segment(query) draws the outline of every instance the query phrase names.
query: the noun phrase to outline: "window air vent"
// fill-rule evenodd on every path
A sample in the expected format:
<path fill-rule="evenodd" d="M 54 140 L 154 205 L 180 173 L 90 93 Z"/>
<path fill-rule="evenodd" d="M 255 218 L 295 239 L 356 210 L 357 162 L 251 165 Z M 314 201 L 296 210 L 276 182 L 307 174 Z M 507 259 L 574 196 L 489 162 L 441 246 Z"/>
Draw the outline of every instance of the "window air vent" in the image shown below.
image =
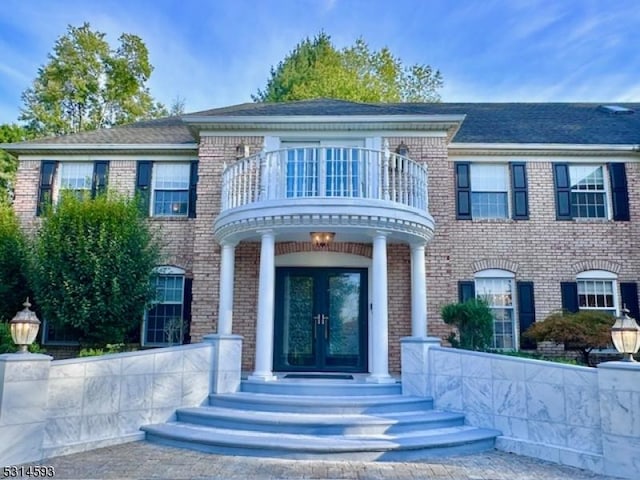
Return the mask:
<path fill-rule="evenodd" d="M 623 106 L 617 105 L 601 105 L 597 108 L 602 111 L 612 114 L 633 114 L 634 110 Z"/>

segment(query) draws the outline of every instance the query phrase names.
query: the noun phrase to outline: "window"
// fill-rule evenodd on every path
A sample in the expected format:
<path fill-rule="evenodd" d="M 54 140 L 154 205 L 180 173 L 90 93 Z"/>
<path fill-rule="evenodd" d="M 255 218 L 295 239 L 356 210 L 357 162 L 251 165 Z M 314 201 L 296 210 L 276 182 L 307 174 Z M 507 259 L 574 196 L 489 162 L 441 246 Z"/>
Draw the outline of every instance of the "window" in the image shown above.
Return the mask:
<path fill-rule="evenodd" d="M 155 279 L 156 299 L 151 308 L 146 312 L 143 327 L 143 344 L 147 346 L 164 346 L 175 345 L 183 343 L 185 328 L 184 302 L 185 284 L 184 270 L 174 267 L 157 267 Z"/>
<path fill-rule="evenodd" d="M 157 216 L 186 216 L 188 212 L 188 206 L 190 179 L 190 166 L 188 163 L 176 164 L 162 164 L 158 163 L 153 170 L 152 215 Z"/>
<path fill-rule="evenodd" d="M 614 316 L 617 315 L 618 307 L 616 285 L 616 275 L 606 271 L 593 270 L 580 273 L 577 277 L 577 286 L 578 308 L 588 310 L 597 310 L 609 313 Z"/>
<path fill-rule="evenodd" d="M 607 193 L 605 185 L 604 172 L 604 167 L 601 165 L 569 165 L 569 171 L 571 190 L 571 210 L 573 218 L 607 218 Z"/>
<path fill-rule="evenodd" d="M 536 321 L 534 287 L 533 281 L 515 281 L 515 275 L 509 271 L 498 269 L 486 269 L 476 273 L 474 281 L 458 281 L 459 301 L 463 302 L 474 298 L 482 298 L 487 301 L 493 313 L 494 319 L 494 329 L 493 344 L 494 348 L 502 349 L 535 348 L 535 343 L 521 335 Z"/>
<path fill-rule="evenodd" d="M 508 195 L 508 174 L 506 165 L 471 164 L 471 192 L 472 218 L 480 219 L 495 218 L 509 218 Z"/>
<path fill-rule="evenodd" d="M 44 319 L 43 318 L 42 335 L 42 343 L 48 345 L 79 345 L 79 340 L 81 337 L 81 332 L 69 325 L 61 326 L 56 326 Z"/>
<path fill-rule="evenodd" d="M 197 162 L 159 162 L 139 161 L 137 167 L 136 191 L 142 197 L 142 206 L 151 216 L 174 217 L 184 217 L 195 218 L 195 212 L 197 175 Z"/>
<path fill-rule="evenodd" d="M 516 344 L 515 340 L 516 336 L 515 327 L 514 277 L 512 273 L 501 270 L 484 270 L 476 274 L 475 279 L 475 288 L 476 298 L 482 299 L 486 301 L 492 312 L 494 320 L 493 348 L 500 349 L 516 349 Z"/>
<path fill-rule="evenodd" d="M 526 172 L 526 165 L 522 163 L 500 164 L 455 162 L 456 186 L 456 200 L 457 218 L 462 220 L 479 219 L 505 219 L 524 220 L 528 219 L 528 198 Z"/>
<path fill-rule="evenodd" d="M 46 160 L 41 162 L 41 167 L 37 214 L 39 215 L 45 206 L 55 203 L 59 200 L 61 192 L 66 190 L 72 192 L 78 197 L 89 195 L 93 196 L 105 190 L 107 186 L 109 161 L 83 162 L 62 162 Z"/>
<path fill-rule="evenodd" d="M 628 221 L 630 217 L 625 163 L 599 164 L 573 164 L 559 163 L 554 165 L 554 176 L 556 200 L 556 219 L 561 220 L 570 220 L 575 218 L 594 219 L 611 219 L 619 221 Z"/>
<path fill-rule="evenodd" d="M 60 163 L 60 172 L 58 179 L 59 191 L 68 190 L 74 193 L 77 197 L 81 197 L 90 192 L 92 187 L 93 173 L 94 168 L 93 163 L 72 163 Z"/>
<path fill-rule="evenodd" d="M 328 196 L 335 197 L 343 196 L 348 197 L 355 197 L 360 195 L 361 159 L 363 142 L 359 140 L 341 140 L 331 140 L 295 142 L 282 141 L 281 146 L 286 154 L 286 193 L 288 197 Z"/>

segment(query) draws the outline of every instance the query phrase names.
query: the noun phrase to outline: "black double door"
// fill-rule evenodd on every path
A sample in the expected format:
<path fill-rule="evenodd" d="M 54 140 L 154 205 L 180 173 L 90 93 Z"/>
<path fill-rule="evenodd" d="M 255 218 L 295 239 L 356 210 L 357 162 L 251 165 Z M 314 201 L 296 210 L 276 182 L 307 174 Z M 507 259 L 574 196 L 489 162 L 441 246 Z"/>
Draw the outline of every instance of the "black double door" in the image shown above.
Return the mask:
<path fill-rule="evenodd" d="M 276 287 L 274 365 L 275 371 L 336 372 L 366 372 L 367 365 L 367 270 L 354 268 L 323 268 L 284 267 L 276 269 Z"/>

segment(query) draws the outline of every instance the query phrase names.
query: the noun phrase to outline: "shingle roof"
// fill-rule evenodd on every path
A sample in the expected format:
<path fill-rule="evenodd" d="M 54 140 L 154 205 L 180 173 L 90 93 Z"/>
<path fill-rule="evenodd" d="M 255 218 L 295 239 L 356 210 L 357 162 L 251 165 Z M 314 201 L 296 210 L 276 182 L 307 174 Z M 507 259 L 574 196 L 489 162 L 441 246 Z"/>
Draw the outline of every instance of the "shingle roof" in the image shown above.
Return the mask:
<path fill-rule="evenodd" d="M 615 103 L 635 111 L 631 113 L 613 113 L 603 110 L 600 103 L 408 103 L 366 104 L 327 99 L 284 103 L 251 103 L 194 113 L 184 118 L 197 117 L 304 115 L 467 115 L 453 141 L 457 143 L 521 143 L 560 144 L 640 144 L 640 103 Z"/>
<path fill-rule="evenodd" d="M 18 145 L 40 144 L 63 145 L 96 144 L 119 144 L 124 145 L 147 144 L 170 144 L 181 145 L 194 143 L 195 139 L 181 118 L 176 116 L 137 122 L 132 124 L 55 137 L 42 138 L 26 142 L 22 142 Z"/>
<path fill-rule="evenodd" d="M 453 141 L 457 143 L 517 143 L 562 144 L 615 144 L 633 145 L 640 144 L 640 103 L 615 104 L 631 109 L 634 113 L 613 113 L 603 110 L 598 103 L 410 103 L 370 104 L 328 99 L 317 99 L 296 102 L 278 103 L 248 103 L 197 112 L 180 117 L 171 117 L 95 131 L 42 139 L 16 144 L 12 148 L 37 144 L 65 145 L 92 144 L 119 144 L 123 145 L 148 144 L 169 144 L 180 145 L 193 144 L 196 140 L 187 126 L 188 119 L 208 117 L 214 118 L 235 117 L 302 116 L 448 115 L 467 115 Z"/>

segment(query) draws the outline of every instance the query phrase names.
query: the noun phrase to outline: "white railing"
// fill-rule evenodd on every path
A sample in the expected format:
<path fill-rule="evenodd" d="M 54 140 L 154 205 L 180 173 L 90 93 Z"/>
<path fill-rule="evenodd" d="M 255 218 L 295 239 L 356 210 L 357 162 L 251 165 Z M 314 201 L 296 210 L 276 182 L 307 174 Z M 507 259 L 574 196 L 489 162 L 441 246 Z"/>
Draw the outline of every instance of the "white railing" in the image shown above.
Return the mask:
<path fill-rule="evenodd" d="M 419 164 L 404 156 L 386 150 L 382 151 L 349 147 L 299 147 L 261 153 L 241 159 L 225 168 L 223 175 L 222 196 L 222 211 L 262 201 L 314 197 L 340 197 L 385 200 L 427 211 L 428 207 L 426 166 Z"/>

